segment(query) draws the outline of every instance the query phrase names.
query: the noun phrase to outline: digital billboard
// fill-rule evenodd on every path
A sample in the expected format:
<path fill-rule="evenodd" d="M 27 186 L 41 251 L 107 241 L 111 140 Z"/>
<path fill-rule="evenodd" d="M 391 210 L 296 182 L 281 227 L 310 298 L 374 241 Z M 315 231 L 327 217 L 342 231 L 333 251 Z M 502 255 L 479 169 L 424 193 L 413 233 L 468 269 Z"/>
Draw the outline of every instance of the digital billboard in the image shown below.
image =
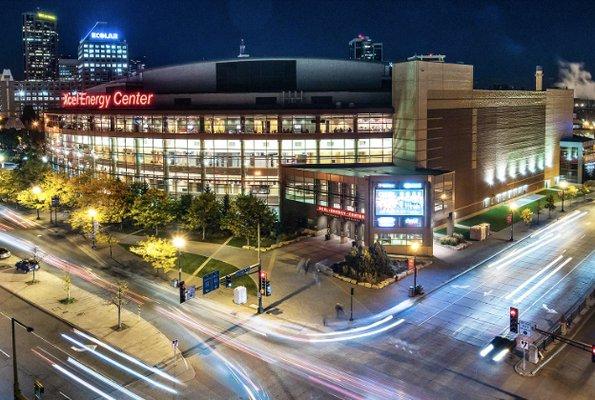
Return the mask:
<path fill-rule="evenodd" d="M 376 190 L 375 205 L 375 213 L 377 217 L 386 216 L 420 216 L 424 215 L 424 189 L 383 189 L 379 188 Z"/>

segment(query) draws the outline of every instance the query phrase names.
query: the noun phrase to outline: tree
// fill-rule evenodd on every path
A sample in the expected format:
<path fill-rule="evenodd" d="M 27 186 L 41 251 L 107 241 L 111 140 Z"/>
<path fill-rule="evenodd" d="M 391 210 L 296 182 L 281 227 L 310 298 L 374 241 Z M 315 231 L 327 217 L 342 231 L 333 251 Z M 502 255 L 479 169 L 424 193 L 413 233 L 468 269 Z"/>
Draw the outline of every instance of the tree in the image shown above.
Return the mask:
<path fill-rule="evenodd" d="M 15 200 L 19 190 L 17 186 L 16 179 L 14 171 L 10 170 L 0 169 L 0 200 Z"/>
<path fill-rule="evenodd" d="M 39 210 L 47 209 L 47 205 L 45 201 L 46 194 L 42 192 L 36 194 L 33 189 L 29 188 L 19 192 L 17 195 L 17 202 L 24 207 L 37 210 L 39 213 Z"/>
<path fill-rule="evenodd" d="M 556 209 L 554 197 L 552 194 L 551 194 L 547 196 L 545 202 L 545 208 L 548 209 L 548 218 L 551 218 L 551 212 Z"/>
<path fill-rule="evenodd" d="M 190 194 L 182 194 L 179 199 L 176 203 L 176 213 L 177 219 L 183 221 L 185 215 L 189 209 L 193 200 L 193 196 Z"/>
<path fill-rule="evenodd" d="M 128 201 L 129 187 L 122 181 L 109 175 L 104 174 L 94 177 L 89 174 L 84 174 L 74 179 L 78 195 L 75 202 L 78 208 L 85 209 L 93 208 L 97 210 L 101 218 L 98 222 L 105 224 L 110 224 L 121 223 L 129 211 L 129 205 Z"/>
<path fill-rule="evenodd" d="M 537 216 L 537 224 L 539 224 L 540 220 L 540 214 L 544 207 L 540 199 L 539 201 L 537 201 L 535 209 Z"/>
<path fill-rule="evenodd" d="M 521 219 L 528 225 L 531 224 L 533 217 L 534 213 L 529 208 L 525 208 L 521 210 L 520 215 Z"/>
<path fill-rule="evenodd" d="M 117 288 L 115 293 L 112 298 L 112 302 L 117 308 L 117 330 L 121 330 L 122 326 L 121 311 L 123 306 L 127 303 L 126 298 L 127 293 L 128 289 L 128 282 L 121 280 L 117 282 Z"/>
<path fill-rule="evenodd" d="M 250 239 L 254 239 L 257 235 L 257 226 L 260 225 L 261 235 L 268 235 L 273 232 L 278 217 L 264 201 L 250 194 L 251 195 L 239 195 L 231 202 L 229 211 L 223 218 L 221 226 L 228 230 L 235 236 L 245 238 L 248 245 L 250 244 Z"/>
<path fill-rule="evenodd" d="M 229 194 L 226 193 L 223 198 L 222 205 L 222 214 L 224 217 L 228 213 L 231 206 L 230 202 L 230 198 Z"/>
<path fill-rule="evenodd" d="M 46 208 L 50 208 L 52 199 L 55 195 L 58 197 L 62 206 L 73 206 L 78 188 L 74 185 L 74 181 L 65 174 L 52 171 L 47 171 L 43 176 L 40 186 L 45 195 L 44 200 L 46 204 Z"/>
<path fill-rule="evenodd" d="M 66 304 L 70 304 L 74 302 L 75 300 L 71 295 L 72 282 L 71 275 L 67 274 L 62 277 L 63 283 L 63 287 L 65 291 L 67 296 L 64 299 L 60 300 L 61 303 Z"/>
<path fill-rule="evenodd" d="M 188 230 L 193 230 L 202 229 L 202 239 L 204 242 L 207 229 L 214 230 L 219 229 L 222 211 L 222 204 L 217 200 L 216 195 L 208 189 L 193 199 L 183 219 L 184 225 Z"/>
<path fill-rule="evenodd" d="M 566 193 L 568 197 L 571 201 L 571 205 L 572 203 L 572 198 L 573 200 L 576 196 L 577 197 L 579 191 L 576 186 L 572 185 L 567 188 Z"/>
<path fill-rule="evenodd" d="M 130 211 L 130 215 L 137 225 L 146 230 L 154 229 L 156 236 L 158 233 L 158 228 L 172 222 L 175 218 L 175 214 L 173 211 L 171 201 L 165 192 L 157 189 L 150 189 L 143 195 L 135 198 Z"/>
<path fill-rule="evenodd" d="M 43 177 L 47 171 L 50 171 L 48 164 L 43 162 L 37 158 L 31 158 L 24 162 L 19 168 L 15 170 L 15 184 L 20 191 L 40 183 Z"/>
<path fill-rule="evenodd" d="M 153 237 L 149 237 L 145 240 L 140 242 L 135 246 L 130 248 L 130 251 L 142 257 L 147 262 L 151 264 L 156 269 L 161 269 L 166 273 L 175 267 L 177 255 L 177 250 L 169 240 Z"/>
<path fill-rule="evenodd" d="M 584 196 L 586 197 L 590 192 L 591 191 L 588 185 L 587 184 L 583 184 L 579 189 L 580 195 Z"/>

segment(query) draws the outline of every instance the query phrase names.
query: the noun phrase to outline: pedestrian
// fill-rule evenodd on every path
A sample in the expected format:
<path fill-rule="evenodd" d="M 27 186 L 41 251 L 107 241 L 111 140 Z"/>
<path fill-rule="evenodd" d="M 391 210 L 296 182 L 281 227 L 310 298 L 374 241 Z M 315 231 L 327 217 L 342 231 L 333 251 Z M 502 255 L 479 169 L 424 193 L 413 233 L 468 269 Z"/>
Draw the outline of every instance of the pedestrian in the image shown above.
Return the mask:
<path fill-rule="evenodd" d="M 335 307 L 336 314 L 336 318 L 339 319 L 344 313 L 343 306 L 339 303 L 337 303 Z"/>
<path fill-rule="evenodd" d="M 304 266 L 305 272 L 305 274 L 307 274 L 310 266 L 310 258 L 306 259 Z"/>

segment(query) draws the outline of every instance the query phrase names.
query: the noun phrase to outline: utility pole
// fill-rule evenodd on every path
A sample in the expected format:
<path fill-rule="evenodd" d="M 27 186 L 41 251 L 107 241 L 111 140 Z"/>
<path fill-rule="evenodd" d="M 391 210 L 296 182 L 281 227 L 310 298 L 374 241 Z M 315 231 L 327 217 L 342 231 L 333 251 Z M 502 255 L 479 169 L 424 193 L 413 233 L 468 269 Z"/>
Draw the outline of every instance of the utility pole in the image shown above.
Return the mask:
<path fill-rule="evenodd" d="M 262 298 L 262 267 L 260 251 L 260 222 L 257 222 L 257 247 L 258 269 L 258 308 L 257 313 L 260 314 L 264 313 Z"/>
<path fill-rule="evenodd" d="M 15 400 L 20 400 L 25 399 L 20 390 L 18 379 L 18 371 L 16 349 L 15 326 L 16 323 L 26 329 L 26 331 L 30 333 L 34 331 L 34 328 L 26 325 L 20 322 L 14 318 L 11 318 L 11 328 L 12 340 L 13 374 L 13 394 Z"/>
<path fill-rule="evenodd" d="M 352 286 L 350 289 L 350 316 L 349 320 L 351 323 L 354 319 L 353 318 L 353 303 L 354 293 L 354 289 Z"/>

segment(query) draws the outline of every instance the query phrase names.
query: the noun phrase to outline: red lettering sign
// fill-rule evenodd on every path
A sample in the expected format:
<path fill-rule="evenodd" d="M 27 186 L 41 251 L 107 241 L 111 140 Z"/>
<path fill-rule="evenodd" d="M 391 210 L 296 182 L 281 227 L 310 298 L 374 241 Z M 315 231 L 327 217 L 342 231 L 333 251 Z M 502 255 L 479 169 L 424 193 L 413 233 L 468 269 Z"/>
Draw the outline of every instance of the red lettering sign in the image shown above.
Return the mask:
<path fill-rule="evenodd" d="M 130 108 L 148 107 L 154 104 L 155 95 L 151 93 L 134 92 L 130 93 L 119 91 L 112 93 L 104 93 L 92 94 L 81 92 L 73 94 L 69 93 L 62 94 L 61 104 L 63 108 L 84 108 L 91 109 Z"/>
<path fill-rule="evenodd" d="M 330 207 L 322 206 L 317 206 L 316 211 L 327 215 L 345 218 L 348 219 L 362 221 L 365 219 L 365 215 L 362 213 L 355 212 L 347 210 L 339 209 Z"/>

